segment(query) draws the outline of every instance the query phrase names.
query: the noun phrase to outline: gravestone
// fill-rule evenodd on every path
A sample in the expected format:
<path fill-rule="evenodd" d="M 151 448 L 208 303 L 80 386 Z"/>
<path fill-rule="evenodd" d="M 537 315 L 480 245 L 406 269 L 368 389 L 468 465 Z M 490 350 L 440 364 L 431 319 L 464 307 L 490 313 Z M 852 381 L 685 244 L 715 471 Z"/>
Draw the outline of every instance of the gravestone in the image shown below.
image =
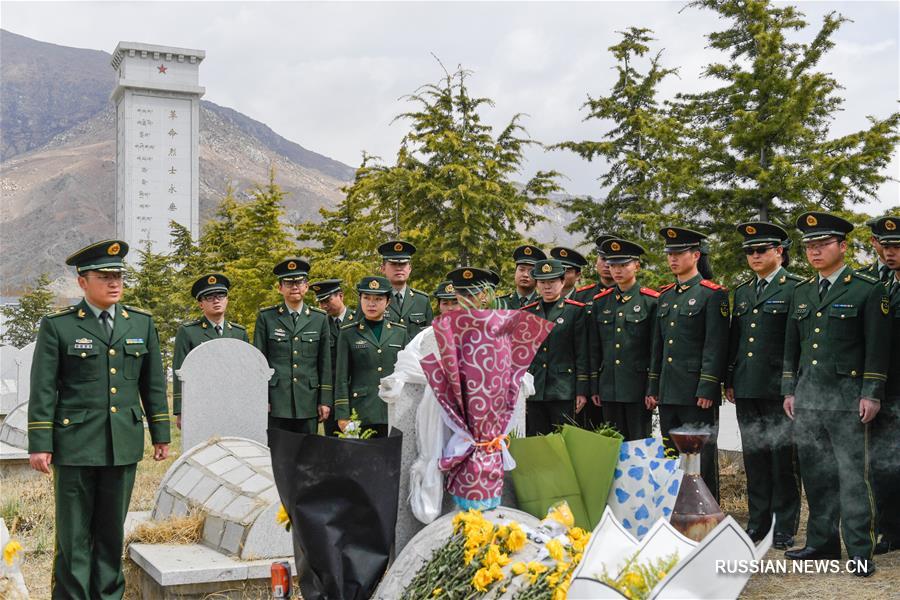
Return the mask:
<path fill-rule="evenodd" d="M 410 487 L 410 470 L 418 455 L 417 442 L 416 416 L 418 407 L 423 397 L 426 383 L 406 383 L 396 400 L 388 404 L 389 421 L 391 428 L 396 428 L 404 433 L 401 452 L 401 475 L 399 485 L 399 493 L 398 516 L 395 531 L 395 545 L 398 550 L 402 549 L 416 533 L 422 529 L 425 525 L 416 519 L 412 512 L 409 501 Z"/>
<path fill-rule="evenodd" d="M 0 478 L 5 479 L 39 477 L 40 473 L 32 469 L 29 462 L 27 425 L 28 421 L 28 402 L 21 404 L 12 410 L 0 426 Z"/>
<path fill-rule="evenodd" d="M 20 355 L 20 350 L 12 346 L 0 346 L 0 421 L 8 414 L 19 404 L 18 397 L 18 359 Z"/>
<path fill-rule="evenodd" d="M 717 444 L 719 450 L 738 452 L 742 452 L 742 443 L 736 413 L 736 409 L 735 404 L 728 402 L 724 402 L 720 408 L 718 425 Z"/>
<path fill-rule="evenodd" d="M 182 381 L 182 449 L 189 449 L 217 436 L 231 436 L 247 438 L 266 445 L 268 382 L 274 371 L 268 365 L 266 358 L 252 345 L 237 339 L 223 338 L 205 342 L 191 351 L 176 374 Z"/>
<path fill-rule="evenodd" d="M 18 399 L 17 404 L 27 403 L 29 399 L 30 387 L 30 379 L 31 369 L 34 351 L 36 346 L 36 342 L 32 342 L 19 350 L 19 355 L 17 359 L 18 371 L 18 376 L 17 391 Z"/>

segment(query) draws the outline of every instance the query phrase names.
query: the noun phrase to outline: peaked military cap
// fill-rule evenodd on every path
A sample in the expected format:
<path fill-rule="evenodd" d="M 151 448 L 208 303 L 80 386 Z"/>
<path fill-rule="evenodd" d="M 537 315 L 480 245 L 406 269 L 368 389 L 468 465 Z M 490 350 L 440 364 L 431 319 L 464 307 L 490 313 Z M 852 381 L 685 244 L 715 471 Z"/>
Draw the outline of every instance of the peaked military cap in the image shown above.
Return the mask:
<path fill-rule="evenodd" d="M 228 278 L 221 274 L 217 273 L 211 273 L 202 276 L 195 281 L 191 289 L 191 294 L 195 299 L 199 300 L 204 296 L 212 293 L 223 292 L 227 294 L 231 284 Z"/>
<path fill-rule="evenodd" d="M 310 268 L 309 262 L 299 258 L 293 257 L 284 260 L 276 265 L 273 269 L 273 273 L 281 280 L 290 280 L 305 279 L 308 275 Z"/>
<path fill-rule="evenodd" d="M 616 237 L 618 236 L 607 234 L 602 234 L 595 239 L 595 243 L 597 247 L 597 251 L 600 255 L 604 255 L 604 252 L 602 248 L 604 242 L 608 240 L 615 239 L 621 239 Z"/>
<path fill-rule="evenodd" d="M 615 238 L 611 238 L 602 242 L 600 249 L 602 253 L 610 264 L 624 264 L 634 260 L 638 260 L 641 255 L 645 254 L 644 248 L 637 244 L 623 239 Z"/>
<path fill-rule="evenodd" d="M 470 292 L 477 292 L 499 284 L 499 278 L 496 274 L 489 270 L 475 267 L 461 267 L 448 273 L 447 277 L 455 290 L 462 290 Z"/>
<path fill-rule="evenodd" d="M 534 265 L 536 261 L 546 259 L 546 253 L 541 249 L 532 245 L 523 245 L 518 247 L 514 250 L 513 257 L 516 265 L 521 264 Z"/>
<path fill-rule="evenodd" d="M 447 280 L 440 283 L 433 294 L 436 298 L 441 299 L 455 299 L 455 294 L 453 285 L 451 281 Z"/>
<path fill-rule="evenodd" d="M 707 236 L 701 233 L 689 229 L 677 227 L 667 227 L 660 230 L 659 234 L 665 241 L 665 248 L 666 252 L 678 252 L 695 247 L 700 248 Z"/>
<path fill-rule="evenodd" d="M 786 240 L 790 239 L 787 232 L 781 227 L 775 224 L 768 222 L 761 221 L 759 222 L 747 222 L 738 225 L 736 229 L 744 238 L 742 247 L 749 248 L 768 246 L 783 246 Z"/>
<path fill-rule="evenodd" d="M 126 242 L 119 240 L 104 240 L 85 247 L 70 255 L 65 261 L 68 266 L 75 266 L 78 274 L 93 270 L 109 272 L 120 272 L 125 270 L 124 259 L 130 249 Z"/>
<path fill-rule="evenodd" d="M 562 261 L 554 259 L 547 259 L 536 263 L 532 271 L 532 277 L 537 280 L 544 280 L 564 277 L 566 266 Z"/>
<path fill-rule="evenodd" d="M 801 214 L 797 219 L 796 224 L 802 233 L 801 240 L 804 242 L 813 241 L 835 236 L 842 239 L 855 228 L 852 223 L 842 218 L 832 214 L 823 212 L 812 211 Z"/>
<path fill-rule="evenodd" d="M 900 245 L 900 216 L 891 215 L 886 216 L 871 220 L 867 223 L 878 241 L 884 245 Z"/>
<path fill-rule="evenodd" d="M 550 256 L 560 262 L 566 267 L 573 267 L 579 270 L 588 264 L 586 259 L 577 251 L 563 247 L 556 247 L 551 249 Z"/>
<path fill-rule="evenodd" d="M 341 286 L 342 280 L 338 279 L 327 279 L 310 283 L 310 288 L 315 295 L 317 301 L 323 301 L 333 294 L 341 290 Z"/>
<path fill-rule="evenodd" d="M 412 256 L 416 251 L 415 246 L 408 242 L 400 240 L 391 240 L 378 246 L 378 252 L 385 261 L 401 263 L 405 263 L 410 261 Z"/>
<path fill-rule="evenodd" d="M 393 290 L 393 289 L 388 279 L 381 276 L 366 276 L 361 279 L 356 288 L 360 294 L 389 295 Z"/>

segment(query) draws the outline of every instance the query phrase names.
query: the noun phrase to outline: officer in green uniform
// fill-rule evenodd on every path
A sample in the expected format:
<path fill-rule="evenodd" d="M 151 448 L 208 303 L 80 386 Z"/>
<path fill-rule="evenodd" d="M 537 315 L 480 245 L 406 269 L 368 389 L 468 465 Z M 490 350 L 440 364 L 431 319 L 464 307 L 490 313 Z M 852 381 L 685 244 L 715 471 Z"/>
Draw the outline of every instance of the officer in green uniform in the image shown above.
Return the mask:
<path fill-rule="evenodd" d="M 556 426 L 572 422 L 577 414 L 583 410 L 590 390 L 589 375 L 590 366 L 588 353 L 587 312 L 583 303 L 561 297 L 566 269 L 562 262 L 554 259 L 537 261 L 531 275 L 537 280 L 537 287 L 542 299 L 522 308 L 555 324 L 536 354 L 528 370 L 534 377 L 535 394 L 526 401 L 526 431 L 529 436 L 551 433 Z"/>
<path fill-rule="evenodd" d="M 202 275 L 192 286 L 191 293 L 196 300 L 203 315 L 200 319 L 189 321 L 181 325 L 176 334 L 173 361 L 173 371 L 180 369 L 187 355 L 203 342 L 220 338 L 235 338 L 249 343 L 246 329 L 241 325 L 224 319 L 228 303 L 228 292 L 231 284 L 227 277 L 219 273 Z M 173 410 L 178 428 L 181 429 L 181 408 L 182 396 L 180 379 L 176 374 L 173 379 Z"/>
<path fill-rule="evenodd" d="M 596 294 L 593 299 L 589 318 L 589 331 L 592 403 L 601 409 L 601 420 L 590 424 L 597 427 L 603 422 L 613 424 L 627 441 L 650 437 L 652 409 L 656 404 L 656 398 L 649 397 L 649 379 L 659 377 L 659 364 L 651 364 L 651 360 L 658 357 L 651 346 L 658 341 L 656 316 L 659 293 L 637 283 L 636 275 L 640 268 L 640 257 L 646 252 L 638 244 L 620 239 L 612 238 L 604 241 L 601 250 L 609 264 L 615 285 Z"/>
<path fill-rule="evenodd" d="M 530 275 L 536 261 L 546 259 L 546 254 L 538 247 L 531 245 L 522 245 L 515 249 L 513 255 L 516 266 L 514 277 L 516 288 L 515 292 L 499 297 L 502 307 L 508 309 L 518 309 L 537 300 L 536 282 Z"/>
<path fill-rule="evenodd" d="M 440 283 L 437 287 L 433 295 L 438 301 L 438 314 L 444 314 L 451 311 L 461 309 L 453 286 L 451 281 L 447 280 Z"/>
<path fill-rule="evenodd" d="M 584 303 L 591 300 L 594 295 L 590 293 L 590 285 L 579 287 L 582 270 L 587 264 L 587 260 L 578 252 L 572 249 L 563 247 L 555 247 L 550 250 L 550 257 L 557 260 L 562 263 L 565 269 L 564 284 L 561 297 L 565 299 L 569 298 Z M 583 291 L 589 293 L 583 302 L 576 297 L 583 295 Z"/>
<path fill-rule="evenodd" d="M 353 410 L 357 412 L 363 430 L 371 428 L 380 436 L 386 436 L 388 432 L 387 404 L 379 397 L 380 380 L 393 373 L 398 353 L 405 347 L 409 340 L 407 329 L 403 324 L 391 322 L 385 318 L 393 289 L 386 277 L 369 276 L 361 279 L 357 287 L 360 299 L 359 308 L 360 315 L 357 321 L 343 325 L 338 340 L 335 382 L 335 415 L 341 430 L 345 428 Z"/>
<path fill-rule="evenodd" d="M 884 248 L 879 235 L 876 234 L 877 225 L 882 220 L 878 218 L 868 219 L 865 225 L 872 230 L 870 241 L 876 254 L 876 260 L 872 263 L 858 270 L 877 279 L 888 285 L 893 277 L 892 269 L 886 264 Z"/>
<path fill-rule="evenodd" d="M 308 288 L 307 276 L 310 268 L 307 262 L 298 258 L 288 258 L 276 265 L 272 271 L 278 278 L 278 289 L 285 300 L 280 304 L 261 309 L 257 317 L 254 334 L 254 345 L 266 356 L 269 366 L 275 370 L 269 382 L 269 402 L 268 427 L 300 433 L 317 433 L 317 421 L 326 421 L 331 412 L 333 393 L 330 341 L 331 334 L 326 313 L 320 309 L 306 305 L 303 300 Z"/>
<path fill-rule="evenodd" d="M 657 313 L 659 340 L 657 351 L 661 367 L 659 380 L 651 379 L 651 396 L 658 396 L 661 431 L 664 441 L 671 450 L 676 451 L 669 437 L 670 430 L 683 426 L 698 425 L 713 429 L 712 434 L 701 455 L 701 474 L 709 490 L 718 500 L 718 464 L 715 431 L 727 361 L 730 311 L 727 290 L 704 276 L 710 275 L 702 247 L 706 235 L 683 228 L 665 227 L 659 233 L 664 238 L 668 264 L 677 281 L 660 289 Z"/>
<path fill-rule="evenodd" d="M 608 263 L 602 249 L 603 243 L 608 240 L 619 239 L 616 235 L 602 234 L 595 239 L 597 257 L 595 263 L 595 271 L 598 276 L 598 282 L 584 285 L 576 289 L 573 298 L 579 301 L 585 302 L 589 306 L 592 302 L 593 298 L 596 294 L 614 286 L 615 282 L 612 277 Z"/>
<path fill-rule="evenodd" d="M 762 540 L 768 532 L 775 516 L 774 547 L 781 549 L 792 547 L 800 516 L 800 482 L 791 422 L 783 413 L 780 385 L 788 307 L 794 286 L 805 278 L 790 273 L 782 267 L 783 246 L 789 239 L 787 232 L 777 225 L 766 222 L 751 222 L 738 225 L 737 230 L 745 238 L 742 246 L 754 275 L 735 288 L 731 323 L 728 368 L 725 387 L 727 400 L 736 404 L 736 412 L 742 440 L 744 464 L 746 473 L 749 514 L 747 533 L 754 542 Z"/>
<path fill-rule="evenodd" d="M 315 296 L 320 309 L 327 313 L 330 332 L 331 361 L 332 369 L 332 385 L 337 364 L 336 360 L 337 342 L 341 325 L 347 323 L 354 322 L 355 312 L 344 305 L 344 295 L 341 287 L 342 281 L 338 279 L 328 279 L 310 283 L 310 289 Z M 324 435 L 331 436 L 339 431 L 333 410 L 328 418 L 323 421 Z"/>
<path fill-rule="evenodd" d="M 392 287 L 391 298 L 386 318 L 392 322 L 402 324 L 407 328 L 410 338 L 414 337 L 423 329 L 429 326 L 433 318 L 433 312 L 428 294 L 408 286 L 408 282 L 411 271 L 411 259 L 416 250 L 415 246 L 411 243 L 399 240 L 391 240 L 379 246 L 378 250 L 382 258 L 381 272 L 390 282 Z"/>
<path fill-rule="evenodd" d="M 856 575 L 869 576 L 876 570 L 872 559 L 875 543 L 875 502 L 868 472 L 870 423 L 876 417 L 884 396 L 890 338 L 889 302 L 884 286 L 876 279 L 845 267 L 846 236 L 853 228 L 851 223 L 829 213 L 807 212 L 797 219 L 807 258 L 818 274 L 794 287 L 787 325 L 782 383 L 785 413 L 793 420 L 801 471 L 809 506 L 806 547 L 785 552 L 793 560 L 840 558 L 839 524 Z"/>
<path fill-rule="evenodd" d="M 879 540 L 874 553 L 879 554 L 900 550 L 900 513 L 895 506 L 900 495 L 900 469 L 897 465 L 897 458 L 900 454 L 900 215 L 889 215 L 875 220 L 869 225 L 883 250 L 884 263 L 891 269 L 891 277 L 887 283 L 890 305 L 891 336 L 885 396 L 878 414 L 872 424 L 870 461 L 877 508 Z"/>
<path fill-rule="evenodd" d="M 124 257 L 129 249 L 124 241 L 110 240 L 90 245 L 67 258 L 66 264 L 75 267 L 84 298 L 79 304 L 42 318 L 33 356 L 28 413 L 28 447 L 31 467 L 49 475 L 52 466 L 55 503 L 55 551 L 50 595 L 55 599 L 122 599 L 125 587 L 122 563 L 124 524 L 134 483 L 136 466 L 143 456 L 145 415 L 154 449 L 154 461 L 167 459 L 170 439 L 170 419 L 157 331 L 150 314 L 120 303 L 123 287 Z"/>

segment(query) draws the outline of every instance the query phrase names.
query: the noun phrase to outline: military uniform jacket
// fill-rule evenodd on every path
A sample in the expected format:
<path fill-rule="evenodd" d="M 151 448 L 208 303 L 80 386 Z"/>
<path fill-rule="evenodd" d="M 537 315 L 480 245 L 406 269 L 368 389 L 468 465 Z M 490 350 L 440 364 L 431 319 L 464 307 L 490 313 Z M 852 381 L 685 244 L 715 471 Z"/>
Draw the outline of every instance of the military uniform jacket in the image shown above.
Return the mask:
<path fill-rule="evenodd" d="M 350 419 L 351 408 L 356 410 L 363 424 L 387 424 L 387 406 L 379 396 L 380 379 L 393 373 L 398 353 L 405 347 L 409 340 L 407 328 L 401 324 L 385 321 L 379 341 L 375 336 L 363 318 L 358 322 L 342 325 L 337 347 L 337 365 L 335 377 L 335 419 Z"/>
<path fill-rule="evenodd" d="M 233 322 L 225 321 L 221 337 L 216 333 L 215 326 L 204 316 L 199 319 L 183 323 L 179 328 L 176 334 L 173 359 L 173 371 L 180 369 L 187 355 L 195 348 L 204 342 L 222 338 L 231 338 L 249 342 L 246 330 L 243 326 Z M 173 414 L 181 414 L 181 404 L 182 398 L 180 378 L 176 374 L 173 378 Z"/>
<path fill-rule="evenodd" d="M 649 380 L 659 378 L 659 363 L 652 364 L 654 357 L 658 362 L 659 354 L 653 351 L 653 345 L 659 343 L 656 318 L 659 292 L 636 285 L 623 293 L 615 287 L 606 289 L 594 296 L 588 318 L 591 376 L 591 393 L 600 395 L 603 401 L 642 403 L 649 390 Z"/>
<path fill-rule="evenodd" d="M 516 310 L 528 305 L 539 299 L 536 289 L 532 291 L 524 301 L 520 303 L 518 291 L 498 297 L 499 304 L 499 308 L 506 309 L 512 309 Z"/>
<path fill-rule="evenodd" d="M 275 370 L 269 382 L 269 413 L 271 417 L 305 419 L 316 418 L 318 405 L 332 406 L 333 393 L 330 341 L 330 331 L 326 313 L 319 309 L 304 304 L 295 324 L 285 303 L 282 304 L 262 309 L 258 314 L 254 334 L 254 345 L 266 356 L 269 366 Z"/>
<path fill-rule="evenodd" d="M 726 376 L 726 387 L 734 388 L 737 398 L 756 398 L 781 399 L 780 386 L 784 349 L 785 332 L 791 295 L 796 284 L 805 278 L 790 273 L 780 267 L 765 288 L 760 298 L 756 297 L 756 275 L 735 288 L 730 332 L 728 370 Z"/>
<path fill-rule="evenodd" d="M 33 356 L 28 413 L 29 453 L 48 452 L 53 454 L 53 464 L 68 466 L 117 466 L 134 464 L 142 459 L 144 444 L 144 414 L 149 422 L 149 430 L 153 443 L 168 443 L 170 439 L 170 419 L 157 331 L 150 314 L 118 303 L 110 342 L 87 302 L 83 302 L 42 319 Z"/>
<path fill-rule="evenodd" d="M 592 283 L 574 289 L 570 297 L 570 298 L 583 303 L 589 308 L 593 301 L 594 296 L 599 293 L 611 288 L 608 288 L 600 283 Z"/>
<path fill-rule="evenodd" d="M 795 408 L 858 411 L 860 397 L 883 400 L 889 358 L 890 328 L 890 306 L 885 288 L 877 278 L 845 268 L 821 301 L 818 292 L 818 275 L 804 281 L 794 288 L 788 315 L 781 390 L 783 395 L 796 395 Z"/>
<path fill-rule="evenodd" d="M 656 350 L 661 367 L 659 381 L 650 380 L 650 395 L 658 396 L 660 404 L 695 405 L 698 396 L 719 402 L 727 362 L 729 329 L 729 306 L 727 289 L 698 275 L 684 283 L 672 284 L 661 288 L 657 311 L 659 343 Z"/>
<path fill-rule="evenodd" d="M 885 394 L 887 399 L 895 403 L 900 403 L 900 282 L 894 283 L 895 279 L 888 283 L 893 283 L 890 294 L 891 318 L 891 327 L 890 360 L 888 368 L 886 388 Z"/>
<path fill-rule="evenodd" d="M 586 323 L 587 314 L 583 303 L 567 299 L 559 299 L 546 314 L 542 302 L 536 302 L 526 306 L 522 309 L 552 322 L 554 326 L 540 347 L 528 370 L 534 376 L 535 395 L 528 399 L 532 401 L 555 400 L 574 401 L 576 395 L 588 395 L 590 391 L 589 374 L 588 337 Z"/>
<path fill-rule="evenodd" d="M 390 303 L 385 317 L 391 322 L 403 324 L 407 329 L 410 339 L 430 325 L 433 319 L 433 312 L 428 294 L 407 286 L 402 306 L 398 306 L 392 289 Z"/>
<path fill-rule="evenodd" d="M 348 307 L 340 326 L 336 324 L 334 320 L 331 316 L 327 316 L 331 336 L 330 339 L 331 357 L 332 381 L 336 369 L 337 361 L 337 343 L 340 331 L 340 327 L 346 324 L 355 322 L 355 311 L 349 308 Z"/>

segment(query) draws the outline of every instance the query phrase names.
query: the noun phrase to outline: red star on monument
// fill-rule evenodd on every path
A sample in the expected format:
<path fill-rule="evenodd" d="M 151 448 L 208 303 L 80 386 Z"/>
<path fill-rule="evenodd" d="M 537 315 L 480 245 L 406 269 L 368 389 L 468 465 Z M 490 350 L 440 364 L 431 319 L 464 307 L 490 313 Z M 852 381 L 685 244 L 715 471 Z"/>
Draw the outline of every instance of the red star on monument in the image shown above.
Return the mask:
<path fill-rule="evenodd" d="M 167 68 L 164 64 L 161 64 L 157 67 L 159 74 L 166 74 Z"/>

